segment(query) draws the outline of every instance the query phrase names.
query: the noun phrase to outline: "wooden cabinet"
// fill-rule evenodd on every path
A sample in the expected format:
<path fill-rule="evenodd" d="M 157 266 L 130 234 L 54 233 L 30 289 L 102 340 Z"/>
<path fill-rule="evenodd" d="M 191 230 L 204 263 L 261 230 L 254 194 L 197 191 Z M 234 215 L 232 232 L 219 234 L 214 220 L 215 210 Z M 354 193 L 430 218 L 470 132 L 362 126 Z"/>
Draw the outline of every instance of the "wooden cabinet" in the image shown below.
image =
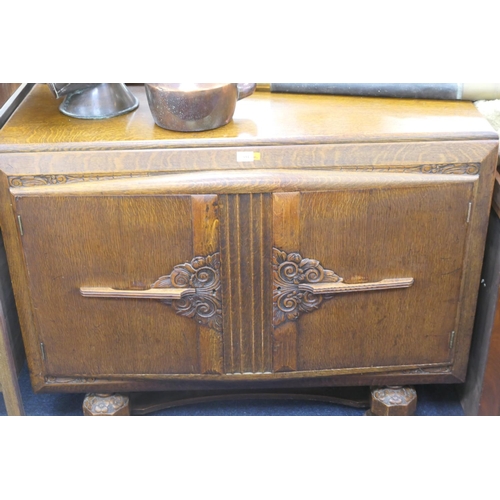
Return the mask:
<path fill-rule="evenodd" d="M 462 382 L 466 372 L 497 153 L 497 136 L 469 103 L 286 95 L 259 93 L 239 103 L 233 122 L 219 130 L 186 134 L 170 132 L 155 126 L 141 88 L 133 89 L 142 102 L 137 112 L 101 122 L 76 120 L 61 115 L 47 88 L 40 84 L 0 133 L 1 218 L 34 388 L 39 391 L 109 392 L 363 385 L 397 385 Z"/>

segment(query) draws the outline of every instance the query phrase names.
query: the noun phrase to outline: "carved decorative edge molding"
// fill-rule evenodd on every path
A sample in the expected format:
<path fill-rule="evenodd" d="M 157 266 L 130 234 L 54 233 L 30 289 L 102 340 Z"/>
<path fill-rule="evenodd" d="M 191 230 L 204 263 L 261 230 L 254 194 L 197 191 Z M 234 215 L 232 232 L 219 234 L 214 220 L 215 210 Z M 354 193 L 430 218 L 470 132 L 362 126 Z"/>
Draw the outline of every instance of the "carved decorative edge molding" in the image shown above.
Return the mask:
<path fill-rule="evenodd" d="M 307 313 L 318 309 L 323 301 L 332 298 L 334 295 L 320 295 L 299 289 L 299 285 L 311 283 L 339 283 L 344 280 L 334 272 L 323 268 L 317 260 L 304 258 L 298 253 L 287 253 L 274 247 L 273 252 L 273 325 L 277 326 L 287 321 L 296 321 L 301 313 Z"/>
<path fill-rule="evenodd" d="M 398 375 L 409 375 L 414 374 L 423 375 L 446 374 L 451 373 L 452 370 L 450 366 L 443 366 L 441 367 L 432 367 L 412 369 L 399 371 L 394 373 Z"/>
<path fill-rule="evenodd" d="M 98 181 L 152 176 L 165 174 L 165 172 L 138 172 L 140 173 L 118 174 L 114 174 L 110 173 L 106 174 L 82 174 L 64 175 L 60 174 L 56 175 L 33 175 L 15 176 L 9 177 L 9 183 L 10 187 L 32 187 L 48 185 L 66 184 L 70 183 L 85 182 L 93 182 Z"/>
<path fill-rule="evenodd" d="M 428 164 L 412 166 L 383 166 L 361 167 L 341 167 L 340 170 L 352 171 L 384 171 L 398 173 L 415 173 L 430 174 L 475 175 L 479 173 L 481 163 L 453 163 L 451 164 Z"/>
<path fill-rule="evenodd" d="M 120 384 L 124 382 L 144 382 L 145 380 L 143 376 L 132 377 L 129 374 L 125 375 L 116 375 L 116 378 L 82 377 L 61 377 L 45 376 L 45 384 L 81 385 L 79 384 Z M 367 369 L 362 374 L 369 374 L 378 376 L 388 375 L 392 376 L 407 375 L 445 375 L 451 373 L 451 366 L 440 366 L 417 368 L 396 371 L 390 370 L 386 372 L 375 371 Z M 249 374 L 237 373 L 230 373 L 225 376 L 236 377 Z M 253 375 L 271 375 L 275 372 L 260 372 Z M 291 375 L 296 376 L 301 371 L 294 371 Z M 157 380 L 165 380 L 165 377 L 161 377 Z M 360 375 L 354 371 L 353 375 Z M 171 376 L 176 379 L 176 374 Z"/>
<path fill-rule="evenodd" d="M 45 383 L 50 384 L 89 384 L 102 381 L 102 379 L 92 378 L 81 378 L 61 377 L 45 376 Z"/>
<path fill-rule="evenodd" d="M 81 182 L 91 182 L 107 180 L 164 175 L 169 172 L 137 172 L 139 173 L 119 174 L 111 174 L 113 173 L 99 174 L 43 175 L 33 175 L 9 176 L 9 183 L 10 187 L 30 187 Z M 478 174 L 480 167 L 480 163 L 458 163 L 456 164 L 428 164 L 412 166 L 385 166 L 381 165 L 369 166 L 336 166 L 328 167 L 329 170 L 352 171 L 360 172 L 381 171 L 399 173 L 445 174 L 466 175 L 474 175 Z"/>
<path fill-rule="evenodd" d="M 175 266 L 170 275 L 160 277 L 150 288 L 191 288 L 197 291 L 193 294 L 189 294 L 178 300 L 162 300 L 162 302 L 173 307 L 178 314 L 195 320 L 200 324 L 221 332 L 222 328 L 222 299 L 220 273 L 220 252 L 211 255 L 195 257 L 190 263 L 186 263 Z"/>

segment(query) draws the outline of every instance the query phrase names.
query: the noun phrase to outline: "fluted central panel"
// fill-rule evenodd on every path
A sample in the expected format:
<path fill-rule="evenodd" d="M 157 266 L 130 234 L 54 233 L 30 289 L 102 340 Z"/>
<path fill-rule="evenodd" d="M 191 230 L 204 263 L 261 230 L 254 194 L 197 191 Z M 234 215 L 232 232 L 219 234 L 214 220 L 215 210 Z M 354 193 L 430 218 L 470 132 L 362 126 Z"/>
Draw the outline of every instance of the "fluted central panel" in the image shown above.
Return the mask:
<path fill-rule="evenodd" d="M 272 363 L 271 342 L 272 308 L 272 238 L 271 231 L 272 207 L 270 194 L 246 194 L 244 195 L 224 195 L 220 197 L 221 219 L 221 271 L 223 287 L 223 333 L 225 373 L 258 373 L 271 371 Z"/>

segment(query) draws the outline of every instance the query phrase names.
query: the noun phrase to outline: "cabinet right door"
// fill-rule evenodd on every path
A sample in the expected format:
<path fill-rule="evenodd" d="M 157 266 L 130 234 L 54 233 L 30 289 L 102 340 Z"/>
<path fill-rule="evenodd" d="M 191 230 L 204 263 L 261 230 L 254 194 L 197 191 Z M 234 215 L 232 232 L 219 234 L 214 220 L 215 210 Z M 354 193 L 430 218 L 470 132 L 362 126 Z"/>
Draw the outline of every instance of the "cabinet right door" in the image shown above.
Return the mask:
<path fill-rule="evenodd" d="M 345 372 L 390 370 L 399 367 L 447 366 L 453 362 L 453 339 L 460 329 L 458 322 L 466 246 L 474 183 L 463 181 L 444 185 L 439 183 L 416 186 L 386 186 L 310 192 L 273 193 L 273 369 L 278 372 L 295 371 L 333 371 Z"/>

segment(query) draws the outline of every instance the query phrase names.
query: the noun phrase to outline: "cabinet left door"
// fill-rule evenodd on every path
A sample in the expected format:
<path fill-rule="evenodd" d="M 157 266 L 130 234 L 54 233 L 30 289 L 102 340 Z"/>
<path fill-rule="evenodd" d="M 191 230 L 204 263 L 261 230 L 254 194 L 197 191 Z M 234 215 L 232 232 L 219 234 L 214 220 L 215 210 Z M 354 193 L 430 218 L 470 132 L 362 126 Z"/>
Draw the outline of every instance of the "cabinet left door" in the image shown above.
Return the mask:
<path fill-rule="evenodd" d="M 46 377 L 78 377 L 156 374 L 201 374 L 222 372 L 221 299 L 219 268 L 218 198 L 214 195 L 65 195 L 59 196 L 27 195 L 15 196 L 15 214 L 20 224 L 21 241 L 30 291 L 32 313 L 40 345 L 39 351 Z"/>

